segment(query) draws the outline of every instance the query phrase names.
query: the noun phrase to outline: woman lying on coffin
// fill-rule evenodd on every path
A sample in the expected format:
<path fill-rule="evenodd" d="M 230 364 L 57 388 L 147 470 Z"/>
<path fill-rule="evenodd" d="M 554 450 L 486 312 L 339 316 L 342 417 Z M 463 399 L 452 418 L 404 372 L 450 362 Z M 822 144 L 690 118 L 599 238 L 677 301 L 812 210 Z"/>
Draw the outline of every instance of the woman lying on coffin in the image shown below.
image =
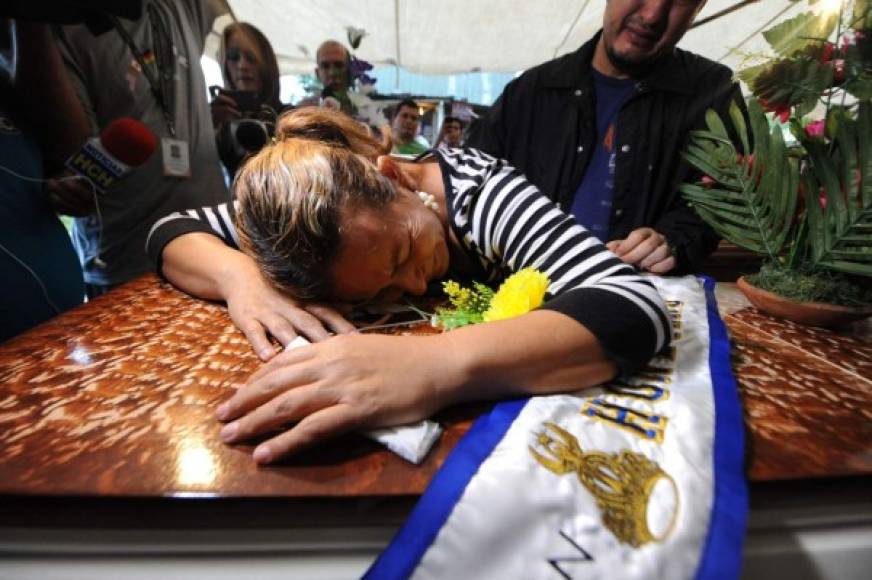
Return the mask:
<path fill-rule="evenodd" d="M 286 114 L 279 121 L 276 140 L 244 164 L 235 180 L 236 209 L 226 206 L 170 215 L 156 223 L 147 242 L 164 275 L 177 286 L 199 297 L 226 300 L 230 313 L 258 350 L 265 344 L 264 326 L 283 343 L 292 339 L 291 325 L 317 339 L 318 334 L 294 322 L 311 316 L 339 333 L 335 336 L 274 356 L 233 395 L 218 408 L 218 419 L 227 422 L 220 435 L 230 443 L 277 432 L 255 448 L 254 459 L 263 463 L 277 460 L 325 438 L 352 430 L 404 424 L 428 417 L 441 408 L 465 401 L 573 391 L 599 384 L 643 364 L 670 340 L 670 327 L 665 307 L 654 287 L 616 257 L 505 162 L 472 149 L 437 152 L 423 161 L 401 162 L 382 155 L 390 145 L 376 141 L 365 127 L 341 114 L 306 107 Z M 540 308 L 512 319 L 481 324 L 429 336 L 391 336 L 345 332 L 351 328 L 337 312 L 316 304 L 394 301 L 406 293 L 421 295 L 429 282 L 449 275 L 472 278 L 495 285 L 510 274 L 530 266 L 549 276 L 549 299 Z"/>

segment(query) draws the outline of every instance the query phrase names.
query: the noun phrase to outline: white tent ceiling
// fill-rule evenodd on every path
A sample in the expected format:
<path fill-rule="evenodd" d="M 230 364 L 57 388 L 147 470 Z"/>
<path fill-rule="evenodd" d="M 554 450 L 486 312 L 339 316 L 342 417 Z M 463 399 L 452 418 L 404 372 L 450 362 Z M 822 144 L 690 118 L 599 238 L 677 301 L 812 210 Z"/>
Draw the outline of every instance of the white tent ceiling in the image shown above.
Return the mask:
<path fill-rule="evenodd" d="M 375 65 L 399 65 L 412 72 L 433 74 L 462 73 L 477 70 L 488 72 L 513 72 L 525 69 L 575 49 L 600 29 L 605 0 L 550 0 L 543 2 L 524 0 L 227 0 L 236 20 L 251 22 L 265 33 L 275 48 L 283 74 L 313 72 L 316 47 L 325 39 L 334 38 L 346 44 L 346 27 L 363 28 L 367 34 L 355 54 Z M 787 0 L 761 0 L 688 32 L 679 46 L 734 67 L 741 62 L 743 53 L 763 50 L 767 46 L 759 32 L 776 21 L 796 14 L 806 8 L 806 3 Z M 740 3 L 740 0 L 709 0 L 698 19 L 704 18 Z M 214 53 L 218 48 L 214 34 L 206 50 Z M 223 28 L 232 17 L 224 16 L 216 24 L 216 30 Z"/>

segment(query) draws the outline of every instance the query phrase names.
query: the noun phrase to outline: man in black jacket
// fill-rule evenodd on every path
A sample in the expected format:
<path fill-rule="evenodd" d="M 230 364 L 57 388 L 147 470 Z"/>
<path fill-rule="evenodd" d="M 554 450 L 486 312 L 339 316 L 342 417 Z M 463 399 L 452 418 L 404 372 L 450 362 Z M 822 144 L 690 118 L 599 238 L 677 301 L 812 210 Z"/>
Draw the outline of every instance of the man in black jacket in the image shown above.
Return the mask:
<path fill-rule="evenodd" d="M 626 262 L 655 273 L 682 273 L 695 271 L 703 259 L 715 249 L 719 238 L 680 197 L 678 186 L 692 177 L 680 156 L 690 130 L 703 126 L 706 109 L 714 108 L 724 117 L 732 99 L 744 107 L 739 89 L 727 67 L 675 47 L 704 4 L 706 0 L 609 0 L 605 8 L 603 30 L 577 51 L 530 69 L 509 84 L 486 117 L 474 126 L 467 144 L 507 159 L 530 177 L 531 181 L 607 243 Z"/>

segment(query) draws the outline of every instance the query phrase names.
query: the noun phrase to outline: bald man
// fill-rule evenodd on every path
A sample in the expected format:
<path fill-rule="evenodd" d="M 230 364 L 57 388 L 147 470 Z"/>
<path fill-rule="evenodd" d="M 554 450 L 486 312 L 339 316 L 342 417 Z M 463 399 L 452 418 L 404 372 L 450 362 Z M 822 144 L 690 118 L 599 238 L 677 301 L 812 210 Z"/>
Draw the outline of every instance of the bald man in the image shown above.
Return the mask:
<path fill-rule="evenodd" d="M 347 49 L 340 42 L 333 40 L 327 40 L 320 45 L 316 53 L 316 63 L 315 74 L 323 86 L 321 94 L 308 97 L 300 101 L 296 106 L 316 106 L 323 105 L 325 99 L 332 98 L 337 101 L 342 112 L 351 115 L 355 114 L 356 110 L 349 97 L 351 86 L 350 55 Z"/>

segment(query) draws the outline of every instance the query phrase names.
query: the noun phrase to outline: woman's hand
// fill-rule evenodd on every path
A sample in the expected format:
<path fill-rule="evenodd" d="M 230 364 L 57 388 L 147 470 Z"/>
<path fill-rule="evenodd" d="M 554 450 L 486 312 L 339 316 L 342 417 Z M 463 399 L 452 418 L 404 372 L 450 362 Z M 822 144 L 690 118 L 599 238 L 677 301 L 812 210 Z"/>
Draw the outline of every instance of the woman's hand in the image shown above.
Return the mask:
<path fill-rule="evenodd" d="M 241 113 L 237 104 L 232 98 L 224 94 L 218 94 L 210 104 L 210 106 L 214 129 L 217 131 L 229 120 L 241 117 Z"/>
<path fill-rule="evenodd" d="M 301 333 L 313 341 L 323 340 L 331 336 L 328 328 L 335 333 L 348 333 L 356 329 L 333 308 L 321 305 L 299 303 L 275 290 L 262 276 L 259 268 L 252 258 L 241 252 L 227 246 L 216 236 L 203 232 L 192 232 L 173 239 L 163 250 L 162 272 L 167 279 L 181 289 L 197 297 L 214 300 L 225 300 L 232 320 L 245 335 L 260 358 L 266 362 L 277 353 L 267 337 L 267 332 L 286 346 Z"/>
<path fill-rule="evenodd" d="M 276 354 L 276 350 L 268 340 L 267 333 L 275 337 L 285 347 L 300 334 L 315 342 L 324 340 L 332 336 L 328 329 L 340 334 L 353 332 L 356 328 L 333 308 L 324 305 L 300 303 L 281 294 L 270 286 L 256 270 L 247 275 L 239 277 L 236 282 L 228 287 L 225 294 L 229 314 L 233 322 L 246 336 L 255 351 L 263 361 L 268 361 Z"/>
<path fill-rule="evenodd" d="M 357 429 L 404 424 L 426 418 L 450 402 L 442 394 L 446 385 L 451 383 L 450 369 L 439 367 L 448 358 L 437 356 L 439 344 L 433 337 L 405 337 L 358 334 L 335 337 L 323 342 L 283 352 L 250 377 L 232 398 L 220 406 L 217 413 L 219 419 L 231 422 L 222 429 L 221 436 L 225 442 L 232 443 L 284 429 L 281 433 L 258 445 L 252 456 L 260 463 L 269 463 L 290 455 L 318 441 Z M 297 424 L 285 429 L 287 423 Z"/>

